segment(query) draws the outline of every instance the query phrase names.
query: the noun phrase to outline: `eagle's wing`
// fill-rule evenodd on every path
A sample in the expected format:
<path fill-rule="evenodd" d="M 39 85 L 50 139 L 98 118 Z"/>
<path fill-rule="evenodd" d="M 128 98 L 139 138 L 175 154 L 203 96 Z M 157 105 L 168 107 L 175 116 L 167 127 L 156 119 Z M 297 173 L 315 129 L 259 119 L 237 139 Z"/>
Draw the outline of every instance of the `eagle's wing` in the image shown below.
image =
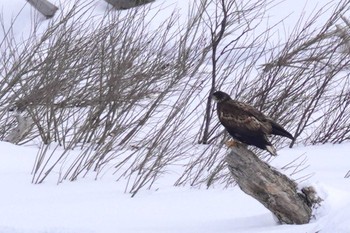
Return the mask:
<path fill-rule="evenodd" d="M 222 104 L 218 110 L 220 120 L 225 127 L 231 127 L 240 132 L 244 134 L 259 133 L 263 132 L 268 134 L 272 131 L 270 122 L 265 115 L 253 107 L 244 103 L 232 100 Z"/>

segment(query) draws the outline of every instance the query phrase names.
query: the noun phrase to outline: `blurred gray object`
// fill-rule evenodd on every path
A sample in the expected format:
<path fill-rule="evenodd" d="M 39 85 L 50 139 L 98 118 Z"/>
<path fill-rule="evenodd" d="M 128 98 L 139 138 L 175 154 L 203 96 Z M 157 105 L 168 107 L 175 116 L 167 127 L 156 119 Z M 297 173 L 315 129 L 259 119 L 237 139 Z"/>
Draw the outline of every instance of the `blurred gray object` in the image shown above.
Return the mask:
<path fill-rule="evenodd" d="M 46 17 L 49 18 L 53 17 L 55 13 L 58 9 L 55 5 L 46 0 L 27 0 L 33 7 Z"/>
<path fill-rule="evenodd" d="M 104 0 L 107 2 L 117 9 L 127 9 L 135 7 L 152 2 L 155 0 Z"/>

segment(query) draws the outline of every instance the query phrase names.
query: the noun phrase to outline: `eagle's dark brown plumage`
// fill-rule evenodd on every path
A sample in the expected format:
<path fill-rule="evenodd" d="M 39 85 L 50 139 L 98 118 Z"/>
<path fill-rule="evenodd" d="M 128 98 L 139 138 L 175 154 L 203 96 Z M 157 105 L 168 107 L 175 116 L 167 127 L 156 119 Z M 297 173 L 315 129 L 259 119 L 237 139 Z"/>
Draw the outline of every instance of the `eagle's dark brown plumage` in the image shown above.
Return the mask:
<path fill-rule="evenodd" d="M 249 105 L 232 99 L 228 94 L 221 91 L 217 91 L 213 93 L 213 98 L 217 103 L 217 113 L 221 123 L 232 137 L 234 139 L 248 145 L 253 145 L 259 148 L 269 151 L 273 155 L 277 155 L 276 150 L 268 139 L 268 135 L 280 135 L 294 140 L 293 136 L 280 125 L 253 107 Z"/>

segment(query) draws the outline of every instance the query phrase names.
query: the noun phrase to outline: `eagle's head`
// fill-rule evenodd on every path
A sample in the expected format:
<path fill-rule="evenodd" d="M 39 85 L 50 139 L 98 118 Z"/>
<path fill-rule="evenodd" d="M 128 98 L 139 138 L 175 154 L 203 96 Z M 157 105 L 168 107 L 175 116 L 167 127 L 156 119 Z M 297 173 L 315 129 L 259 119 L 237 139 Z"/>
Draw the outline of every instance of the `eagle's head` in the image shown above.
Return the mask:
<path fill-rule="evenodd" d="M 231 97 L 226 93 L 221 91 L 217 91 L 212 94 L 213 99 L 217 102 L 222 102 L 226 101 L 231 100 Z"/>

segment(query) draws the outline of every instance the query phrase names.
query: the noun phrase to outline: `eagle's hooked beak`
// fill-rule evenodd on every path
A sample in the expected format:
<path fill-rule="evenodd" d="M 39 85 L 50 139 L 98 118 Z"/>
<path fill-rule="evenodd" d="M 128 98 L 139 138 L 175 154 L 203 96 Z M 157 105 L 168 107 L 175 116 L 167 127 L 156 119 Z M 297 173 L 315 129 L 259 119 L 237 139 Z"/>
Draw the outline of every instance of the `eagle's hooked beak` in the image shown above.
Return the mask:
<path fill-rule="evenodd" d="M 219 100 L 218 92 L 216 90 L 215 92 L 211 94 L 212 98 L 215 102 L 218 102 Z"/>
<path fill-rule="evenodd" d="M 212 98 L 215 102 L 219 102 L 218 101 L 217 95 L 216 97 L 213 93 Z"/>

